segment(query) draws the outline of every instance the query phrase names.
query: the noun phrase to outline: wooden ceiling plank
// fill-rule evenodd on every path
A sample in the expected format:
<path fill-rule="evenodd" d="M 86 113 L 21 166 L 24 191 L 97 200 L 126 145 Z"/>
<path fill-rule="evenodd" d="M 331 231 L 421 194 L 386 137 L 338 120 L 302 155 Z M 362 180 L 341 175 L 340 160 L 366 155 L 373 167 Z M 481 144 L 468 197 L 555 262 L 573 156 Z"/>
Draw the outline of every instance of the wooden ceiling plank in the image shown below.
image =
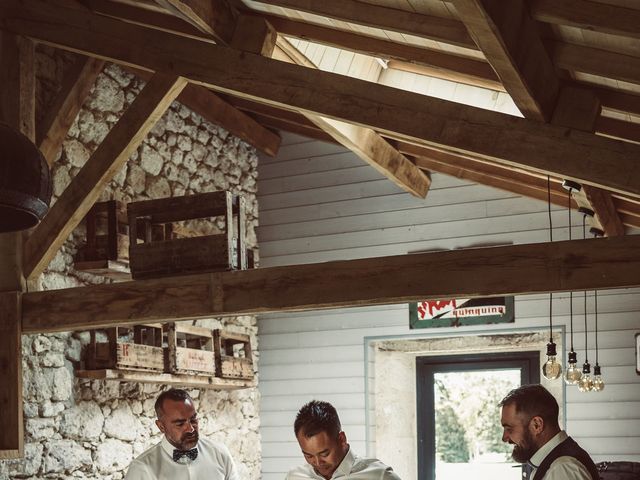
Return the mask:
<path fill-rule="evenodd" d="M 268 0 L 268 4 L 284 7 L 369 27 L 373 27 L 437 41 L 476 50 L 477 47 L 469 35 L 463 23 L 453 19 L 436 17 L 387 7 L 355 0 L 324 0 L 320 1 L 308 0 Z"/>
<path fill-rule="evenodd" d="M 533 0 L 530 5 L 531 14 L 535 20 L 558 25 L 567 25 L 587 30 L 616 35 L 640 38 L 640 11 L 615 5 L 584 0 Z"/>
<path fill-rule="evenodd" d="M 634 287 L 640 286 L 640 234 L 617 237 L 517 245 L 351 260 L 185 276 L 152 280 L 144 280 L 78 288 L 25 293 L 22 297 L 23 329 L 24 334 L 88 329 L 118 325 L 234 315 L 404 303 L 426 298 L 467 298 L 598 289 Z"/>
<path fill-rule="evenodd" d="M 628 122 L 612 118 L 600 116 L 596 124 L 596 131 L 602 134 L 609 136 L 632 141 L 640 144 L 640 123 Z"/>
<path fill-rule="evenodd" d="M 586 46 L 556 42 L 553 51 L 553 61 L 556 67 L 564 69 L 573 72 L 579 72 L 592 74 L 612 79 L 638 84 L 640 84 L 640 57 L 622 54 Z"/>
<path fill-rule="evenodd" d="M 280 147 L 281 139 L 279 135 L 273 132 L 223 99 L 219 95 L 204 87 L 189 83 L 178 96 L 177 101 L 181 103 L 210 122 L 223 128 L 233 135 L 241 139 L 267 155 L 272 157 L 276 155 Z M 125 69 L 146 80 L 152 77 L 151 73 L 140 69 L 126 68 Z"/>
<path fill-rule="evenodd" d="M 227 0 L 155 0 L 158 4 L 163 6 L 184 20 L 190 23 L 203 32 L 212 36 L 216 41 L 227 45 L 231 41 L 236 25 L 237 17 L 237 13 Z"/>
<path fill-rule="evenodd" d="M 551 117 L 559 89 L 559 82 L 553 65 L 544 47 L 534 22 L 529 15 L 526 2 L 521 0 L 455 0 L 454 4 L 460 17 L 481 50 L 498 75 L 506 90 L 513 99 L 516 105 L 525 117 L 541 121 L 548 121 Z"/>
<path fill-rule="evenodd" d="M 54 163 L 60 151 L 63 142 L 82 106 L 104 65 L 104 61 L 95 58 L 82 56 L 78 58 L 65 74 L 60 88 L 41 124 L 38 128 L 37 142 L 42 153 L 50 166 Z"/>
<path fill-rule="evenodd" d="M 622 112 L 633 113 L 640 116 L 640 95 L 636 95 L 603 88 L 599 88 L 589 85 L 589 86 L 598 96 L 603 107 Z"/>
<path fill-rule="evenodd" d="M 596 123 L 601 111 L 601 105 L 597 95 L 593 90 L 571 86 L 566 86 L 561 90 L 556 108 L 553 115 L 552 123 L 558 125 L 581 130 L 587 132 L 593 132 L 596 127 Z M 625 228 L 615 208 L 609 192 L 590 185 L 583 185 L 581 190 L 574 193 L 574 198 L 581 207 L 587 207 L 595 213 L 591 221 L 592 226 L 604 231 L 607 236 L 625 235 Z"/>
<path fill-rule="evenodd" d="M 215 90 L 291 109 L 296 109 L 365 126 L 392 137 L 492 161 L 566 178 L 636 197 L 640 196 L 639 147 L 629 143 L 454 103 L 331 73 L 296 66 L 185 37 L 181 37 L 57 6 L 53 8 L 45 2 L 32 0 L 19 6 L 0 4 L 0 26 L 51 45 L 155 71 L 174 72 Z"/>
<path fill-rule="evenodd" d="M 431 183 L 430 177 L 399 152 L 377 133 L 371 129 L 308 113 L 302 113 L 308 120 L 367 163 L 393 182 L 400 188 L 419 198 L 425 198 Z M 294 63 L 309 65 L 310 61 L 298 58 L 302 55 L 284 37 L 278 37 L 277 46 L 281 51 L 280 56 Z"/>
<path fill-rule="evenodd" d="M 489 64 L 483 61 L 459 56 L 425 48 L 388 41 L 373 37 L 292 20 L 272 15 L 264 15 L 263 18 L 273 25 L 280 34 L 311 41 L 367 55 L 404 62 L 408 65 L 419 65 L 430 69 L 428 75 L 471 85 L 496 90 L 505 91 L 499 79 Z"/>
<path fill-rule="evenodd" d="M 171 75 L 155 74 L 120 118 L 59 198 L 39 225 L 26 241 L 24 254 L 25 276 L 32 279 L 38 276 L 47 266 L 67 238 L 84 217 L 101 193 L 106 185 L 122 167 L 187 83 L 184 78 Z"/>

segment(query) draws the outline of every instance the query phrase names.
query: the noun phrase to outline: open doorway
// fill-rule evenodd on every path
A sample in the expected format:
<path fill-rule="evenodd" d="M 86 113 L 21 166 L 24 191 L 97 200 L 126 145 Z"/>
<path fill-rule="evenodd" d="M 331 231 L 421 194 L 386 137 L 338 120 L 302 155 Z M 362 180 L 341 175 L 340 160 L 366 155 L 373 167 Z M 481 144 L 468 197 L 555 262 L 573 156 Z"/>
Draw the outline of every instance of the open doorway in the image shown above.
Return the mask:
<path fill-rule="evenodd" d="M 540 353 L 536 351 L 462 355 L 416 357 L 417 397 L 418 478 L 428 480 L 454 480 L 471 477 L 481 480 L 520 480 L 522 473 L 521 466 L 510 458 L 511 447 L 501 441 L 502 433 L 498 403 L 508 391 L 522 384 L 539 382 Z"/>

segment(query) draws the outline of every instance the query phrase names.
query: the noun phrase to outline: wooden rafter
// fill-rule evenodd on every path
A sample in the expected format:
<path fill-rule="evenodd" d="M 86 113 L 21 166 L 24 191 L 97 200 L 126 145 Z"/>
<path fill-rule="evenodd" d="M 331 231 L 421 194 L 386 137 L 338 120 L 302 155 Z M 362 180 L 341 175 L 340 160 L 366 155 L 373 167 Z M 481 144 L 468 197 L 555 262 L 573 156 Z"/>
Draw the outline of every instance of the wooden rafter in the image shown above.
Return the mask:
<path fill-rule="evenodd" d="M 525 117 L 541 121 L 549 120 L 554 108 L 559 89 L 559 82 L 553 65 L 538 34 L 535 22 L 530 18 L 525 0 L 510 0 L 506 2 L 499 0 L 455 0 L 454 4 L 459 15 L 477 44 L 498 75 L 507 91 Z"/>
<path fill-rule="evenodd" d="M 0 292 L 0 376 L 3 380 L 3 387 L 0 391 L 0 404 L 2 408 L 2 428 L 0 428 L 0 460 L 4 459 L 21 458 L 24 454 L 24 444 L 22 394 L 21 302 L 20 297 L 20 292 Z"/>
<path fill-rule="evenodd" d="M 400 10 L 370 3 L 366 3 L 355 0 L 270 0 L 262 2 L 272 5 L 276 5 L 365 26 L 378 28 L 468 48 L 476 51 L 477 47 L 469 35 L 463 23 L 454 19 L 444 18 L 421 14 L 411 11 Z"/>
<path fill-rule="evenodd" d="M 112 20 L 65 8 L 55 7 L 33 0 L 21 7 L 1 5 L 0 25 L 4 28 L 27 35 L 49 44 L 98 56 L 156 71 L 170 71 L 185 75 L 192 81 L 220 91 L 359 124 L 398 138 L 448 151 L 452 151 L 570 179 L 634 196 L 640 196 L 640 177 L 637 159 L 640 148 L 634 145 L 580 132 L 423 96 L 334 74 L 287 64 L 215 45 L 119 22 L 116 30 Z M 257 77 L 250 72 L 262 72 Z"/>
<path fill-rule="evenodd" d="M 154 280 L 144 280 L 78 288 L 27 293 L 22 296 L 24 333 L 78 330 L 115 325 L 258 313 L 312 310 L 340 307 L 404 303 L 426 298 L 447 298 L 474 297 L 628 287 L 640 286 L 640 234 L 620 237 L 529 244 L 352 260 L 186 276 Z"/>
<path fill-rule="evenodd" d="M 161 74 L 156 74 L 145 86 L 137 97 L 110 131 L 87 162 L 81 169 L 39 225 L 26 242 L 24 255 L 25 277 L 35 278 L 44 270 L 66 239 L 83 218 L 97 199 L 106 185 L 123 166 L 132 154 L 187 83 L 184 78 Z"/>
<path fill-rule="evenodd" d="M 633 142 L 640 143 L 640 123 L 629 122 L 607 117 L 600 116 L 596 123 L 596 131 L 602 134 L 612 137 L 628 140 Z"/>
<path fill-rule="evenodd" d="M 371 129 L 308 113 L 302 113 L 306 118 L 339 143 L 346 147 L 367 163 L 402 189 L 420 198 L 425 198 L 431 183 L 430 177 L 415 166 L 412 162 L 399 152 L 377 133 Z M 279 58 L 299 64 L 310 64 L 314 68 L 313 64 L 295 49 L 286 39 L 279 37 L 277 45 L 280 52 Z"/>
<path fill-rule="evenodd" d="M 560 25 L 565 25 L 615 35 L 640 38 L 640 11 L 634 9 L 626 8 L 607 3 L 585 0 L 532 0 L 530 7 L 531 15 L 538 21 Z"/>
<path fill-rule="evenodd" d="M 35 87 L 34 64 L 34 45 L 30 40 L 8 32 L 0 31 L 0 57 L 3 63 L 0 69 L 0 121 L 12 127 L 32 140 L 35 140 Z"/>
<path fill-rule="evenodd" d="M 66 136 L 104 65 L 102 60 L 89 57 L 79 57 L 65 74 L 60 88 L 41 124 L 37 129 L 37 142 L 42 153 L 50 166 L 54 163 Z"/>
<path fill-rule="evenodd" d="M 504 89 L 499 79 L 489 64 L 483 61 L 445 53 L 430 49 L 396 43 L 374 37 L 292 20 L 272 15 L 263 15 L 264 19 L 271 23 L 280 34 L 307 40 L 359 53 L 393 60 L 402 63 L 406 69 L 416 65 L 429 69 L 428 74 L 437 78 L 441 78 L 471 85 L 503 91 Z"/>
<path fill-rule="evenodd" d="M 237 12 L 232 7 L 227 0 L 155 0 L 158 4 L 163 6 L 184 20 L 193 25 L 199 30 L 212 36 L 217 42 L 226 43 L 231 41 L 236 26 Z"/>

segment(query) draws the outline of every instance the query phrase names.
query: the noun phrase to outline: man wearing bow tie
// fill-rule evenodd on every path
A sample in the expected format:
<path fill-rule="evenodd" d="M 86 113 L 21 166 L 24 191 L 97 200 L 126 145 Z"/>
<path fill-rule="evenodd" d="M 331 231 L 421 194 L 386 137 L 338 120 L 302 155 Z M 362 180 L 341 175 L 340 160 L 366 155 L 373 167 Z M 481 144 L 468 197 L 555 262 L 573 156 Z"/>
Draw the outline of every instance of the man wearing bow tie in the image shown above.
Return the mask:
<path fill-rule="evenodd" d="M 504 430 L 502 441 L 514 445 L 512 456 L 516 461 L 524 464 L 525 470 L 524 477 L 528 480 L 600 480 L 596 466 L 586 451 L 579 446 L 565 431 L 561 430 L 558 422 L 559 406 L 552 394 L 541 385 L 524 385 L 509 392 L 499 404 L 502 408 L 501 422 Z"/>
<path fill-rule="evenodd" d="M 224 445 L 199 437 L 197 414 L 190 396 L 184 389 L 170 389 L 159 395 L 154 406 L 157 417 L 156 424 L 164 436 L 161 442 L 147 450 L 133 461 L 124 480 L 239 480 L 231 455 Z"/>

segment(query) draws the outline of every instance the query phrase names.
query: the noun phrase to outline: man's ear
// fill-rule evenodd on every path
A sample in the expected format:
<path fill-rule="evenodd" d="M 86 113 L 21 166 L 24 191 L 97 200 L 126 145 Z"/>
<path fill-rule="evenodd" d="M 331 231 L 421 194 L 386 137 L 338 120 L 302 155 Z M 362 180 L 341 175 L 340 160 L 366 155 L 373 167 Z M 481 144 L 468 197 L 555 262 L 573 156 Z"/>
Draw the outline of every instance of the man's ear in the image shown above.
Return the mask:
<path fill-rule="evenodd" d="M 341 431 L 338 436 L 338 441 L 339 445 L 346 448 L 347 444 L 347 442 L 346 433 L 343 431 Z"/>
<path fill-rule="evenodd" d="M 163 434 L 165 433 L 165 429 L 163 424 L 159 421 L 161 420 L 157 420 L 155 421 L 156 425 Z"/>
<path fill-rule="evenodd" d="M 534 416 L 530 421 L 529 425 L 530 433 L 535 434 L 533 435 L 538 435 L 542 433 L 544 429 L 544 420 L 539 416 Z"/>

